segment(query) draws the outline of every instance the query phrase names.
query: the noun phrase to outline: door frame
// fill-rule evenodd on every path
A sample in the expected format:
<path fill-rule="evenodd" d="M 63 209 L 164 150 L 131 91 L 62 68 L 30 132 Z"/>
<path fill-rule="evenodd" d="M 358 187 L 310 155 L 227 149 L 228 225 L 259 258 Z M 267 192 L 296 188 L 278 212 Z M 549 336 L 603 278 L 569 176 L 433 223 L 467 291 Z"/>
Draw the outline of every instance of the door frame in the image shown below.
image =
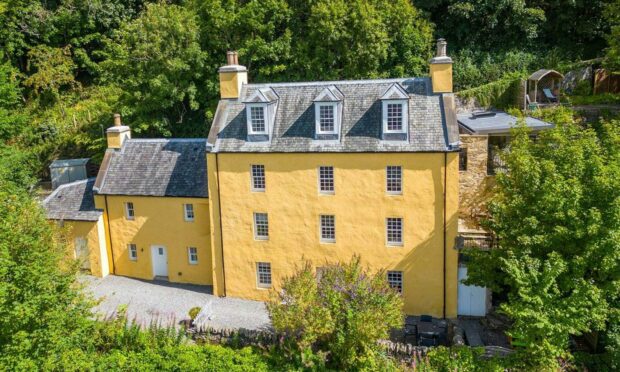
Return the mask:
<path fill-rule="evenodd" d="M 164 245 L 158 244 L 155 244 L 151 245 L 151 259 L 152 277 L 154 278 L 158 276 L 161 277 L 168 277 L 168 254 L 167 247 Z M 157 251 L 155 251 L 162 247 L 164 251 L 165 261 L 166 275 L 160 275 L 156 274 L 156 269 L 155 260 L 159 258 L 157 257 L 159 256 Z"/>

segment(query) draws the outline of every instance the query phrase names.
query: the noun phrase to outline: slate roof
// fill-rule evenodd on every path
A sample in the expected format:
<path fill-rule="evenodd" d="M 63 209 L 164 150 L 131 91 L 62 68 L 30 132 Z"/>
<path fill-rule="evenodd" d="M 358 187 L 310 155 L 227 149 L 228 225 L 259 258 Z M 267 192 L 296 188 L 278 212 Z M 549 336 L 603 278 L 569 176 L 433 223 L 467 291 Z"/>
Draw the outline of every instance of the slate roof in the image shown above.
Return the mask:
<path fill-rule="evenodd" d="M 90 178 L 65 184 L 60 186 L 55 190 L 43 201 L 43 205 L 47 213 L 47 218 L 58 220 L 95 221 L 101 216 L 102 211 L 95 209 L 93 193 L 94 178 Z"/>
<path fill-rule="evenodd" d="M 494 111 L 479 116 L 472 113 L 466 113 L 457 115 L 458 122 L 468 133 L 477 134 L 509 134 L 511 129 L 516 126 L 518 119 L 513 116 L 501 111 Z M 535 131 L 552 128 L 553 125 L 535 118 L 530 117 L 526 117 L 525 120 L 526 125 Z"/>
<path fill-rule="evenodd" d="M 107 149 L 94 189 L 98 194 L 111 195 L 166 196 L 185 197 L 208 197 L 207 184 L 206 155 L 206 139 L 130 139 L 125 142 L 120 150 Z"/>
<path fill-rule="evenodd" d="M 458 127 L 455 120 L 446 120 L 446 112 L 450 115 L 454 115 L 453 108 L 444 109 L 445 102 L 441 99 L 452 94 L 433 94 L 429 78 L 402 78 L 396 79 L 263 84 L 249 84 L 243 86 L 239 99 L 220 100 L 209 136 L 208 142 L 214 152 L 442 152 L 455 150 L 454 132 L 458 134 Z M 398 140 L 391 141 L 382 139 L 382 107 L 381 96 L 395 83 L 400 85 L 409 96 L 409 139 L 406 141 Z M 271 89 L 278 97 L 271 141 L 248 141 L 245 103 L 257 90 Z M 340 140 L 315 140 L 315 123 L 313 102 L 326 88 L 335 89 L 344 96 Z"/>

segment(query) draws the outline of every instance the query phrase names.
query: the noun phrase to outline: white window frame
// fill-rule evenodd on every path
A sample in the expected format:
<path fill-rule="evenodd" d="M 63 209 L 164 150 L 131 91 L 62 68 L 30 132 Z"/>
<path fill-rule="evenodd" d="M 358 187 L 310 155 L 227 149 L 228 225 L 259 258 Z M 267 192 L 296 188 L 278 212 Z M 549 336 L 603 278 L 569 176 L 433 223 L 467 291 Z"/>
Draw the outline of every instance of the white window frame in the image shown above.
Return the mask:
<path fill-rule="evenodd" d="M 386 183 L 385 185 L 386 189 L 386 193 L 390 195 L 402 195 L 403 189 L 403 167 L 399 165 L 389 165 L 385 167 L 386 171 Z M 391 176 L 390 178 L 390 168 L 398 168 L 399 170 L 399 174 L 400 176 L 398 180 L 399 186 L 399 190 L 389 190 Z"/>
<path fill-rule="evenodd" d="M 383 133 L 394 133 L 398 134 L 407 133 L 408 127 L 408 100 L 382 100 L 382 113 Z M 397 104 L 401 105 L 402 111 L 402 126 L 401 130 L 388 130 L 388 105 Z"/>
<path fill-rule="evenodd" d="M 268 213 L 264 212 L 254 212 L 253 214 L 253 218 L 254 236 L 255 240 L 268 240 L 269 238 L 269 222 Z M 258 218 L 259 214 L 262 218 L 263 214 L 265 216 L 266 234 L 267 235 L 259 235 L 258 232 Z"/>
<path fill-rule="evenodd" d="M 318 188 L 320 194 L 330 195 L 334 195 L 335 193 L 335 167 L 322 165 L 317 168 L 317 175 L 318 180 L 317 184 Z M 323 168 L 331 168 L 331 178 L 332 190 L 323 190 L 322 187 L 322 182 L 321 169 Z"/>
<path fill-rule="evenodd" d="M 265 166 L 261 164 L 253 164 L 250 166 L 251 184 L 251 191 L 256 192 L 264 192 L 266 188 L 266 181 Z M 261 178 L 262 177 L 262 183 L 263 187 L 262 188 L 258 187 L 256 187 L 256 183 L 255 181 Z M 256 166 L 258 170 L 262 168 L 262 176 L 257 175 L 256 175 L 254 171 Z"/>
<path fill-rule="evenodd" d="M 404 275 L 402 271 L 387 271 L 386 275 L 389 286 L 393 289 L 396 289 L 398 293 L 402 294 L 404 289 L 403 286 L 404 281 L 403 279 Z"/>
<path fill-rule="evenodd" d="M 321 214 L 319 217 L 319 232 L 320 242 L 323 243 L 335 243 L 336 241 L 336 226 L 335 215 Z M 324 232 L 324 228 L 327 229 L 331 228 L 333 231 L 333 237 L 324 237 L 323 232 Z M 332 226 L 324 225 L 323 223 L 328 221 L 323 221 L 328 219 L 331 218 L 333 224 Z"/>
<path fill-rule="evenodd" d="M 247 128 L 248 134 L 253 135 L 267 135 L 269 130 L 269 120 L 267 104 L 246 104 Z M 264 131 L 253 131 L 251 112 L 252 114 L 252 108 L 261 108 L 263 111 Z"/>
<path fill-rule="evenodd" d="M 187 246 L 188 260 L 189 264 L 192 265 L 197 265 L 198 263 L 198 254 L 197 247 L 189 246 L 188 248 Z"/>
<path fill-rule="evenodd" d="M 315 102 L 315 125 L 317 134 L 339 134 L 339 117 L 338 102 Z M 332 107 L 333 113 L 333 131 L 327 131 L 321 130 L 320 113 L 321 107 Z"/>
<path fill-rule="evenodd" d="M 133 243 L 129 243 L 127 246 L 128 250 L 128 254 L 130 262 L 131 261 L 137 261 L 138 255 L 137 249 L 137 245 Z"/>
<path fill-rule="evenodd" d="M 257 287 L 261 289 L 272 288 L 273 279 L 271 267 L 271 262 L 256 262 L 256 275 Z M 262 273 L 268 277 L 268 283 L 260 278 L 266 278 L 261 276 Z M 268 269 L 268 271 L 265 270 Z"/>
<path fill-rule="evenodd" d="M 125 218 L 128 220 L 135 220 L 135 208 L 133 202 L 126 202 L 124 203 L 125 209 Z"/>
<path fill-rule="evenodd" d="M 404 219 L 401 217 L 389 217 L 385 219 L 386 244 L 386 245 L 391 246 L 403 246 L 404 238 Z M 400 221 L 400 241 L 390 241 L 389 237 L 390 235 L 390 230 L 389 226 L 392 219 L 399 219 Z"/>
<path fill-rule="evenodd" d="M 184 220 L 187 222 L 193 222 L 195 219 L 195 214 L 193 206 L 193 204 L 189 203 L 185 204 L 184 205 Z"/>

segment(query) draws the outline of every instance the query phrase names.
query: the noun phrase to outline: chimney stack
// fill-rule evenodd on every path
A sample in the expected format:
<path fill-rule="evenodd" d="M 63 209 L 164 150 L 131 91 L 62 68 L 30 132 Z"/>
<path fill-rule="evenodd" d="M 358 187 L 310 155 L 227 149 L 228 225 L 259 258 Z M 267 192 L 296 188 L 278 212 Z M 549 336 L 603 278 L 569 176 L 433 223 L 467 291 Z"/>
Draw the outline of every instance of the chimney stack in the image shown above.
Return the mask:
<path fill-rule="evenodd" d="M 453 62 L 451 58 L 447 56 L 447 43 L 444 38 L 437 39 L 436 50 L 436 56 L 431 59 L 430 64 L 430 74 L 432 82 L 433 93 L 451 93 L 453 90 L 452 66 Z"/>
<path fill-rule="evenodd" d="M 228 64 L 219 68 L 220 82 L 220 94 L 222 99 L 235 99 L 239 98 L 243 84 L 247 84 L 247 68 L 238 64 L 238 53 L 235 51 L 228 51 L 226 57 Z"/>
<path fill-rule="evenodd" d="M 125 141 L 126 140 L 131 138 L 131 131 L 129 127 L 122 125 L 121 115 L 117 113 L 113 115 L 113 126 L 107 129 L 106 132 L 108 147 L 110 149 L 120 149 Z"/>

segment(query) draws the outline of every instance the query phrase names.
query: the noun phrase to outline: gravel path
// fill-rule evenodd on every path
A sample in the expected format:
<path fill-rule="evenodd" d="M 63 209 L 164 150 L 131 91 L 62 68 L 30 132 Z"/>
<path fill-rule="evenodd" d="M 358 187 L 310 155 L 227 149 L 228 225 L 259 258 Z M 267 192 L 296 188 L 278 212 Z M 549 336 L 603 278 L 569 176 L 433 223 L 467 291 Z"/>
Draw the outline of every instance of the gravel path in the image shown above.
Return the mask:
<path fill-rule="evenodd" d="M 193 307 L 201 307 L 202 311 L 196 320 L 200 327 L 224 328 L 269 329 L 270 323 L 264 303 L 233 298 L 220 298 L 211 294 L 213 289 L 209 286 L 203 286 L 173 283 L 162 281 L 148 281 L 118 276 L 110 275 L 105 278 L 98 278 L 91 276 L 84 276 L 82 280 L 85 284 L 87 290 L 93 294 L 94 298 L 101 301 L 92 311 L 106 317 L 113 316 L 120 306 L 126 307 L 128 318 L 133 320 L 142 325 L 148 325 L 154 322 L 162 326 L 177 325 L 181 320 L 188 319 L 188 311 Z"/>

